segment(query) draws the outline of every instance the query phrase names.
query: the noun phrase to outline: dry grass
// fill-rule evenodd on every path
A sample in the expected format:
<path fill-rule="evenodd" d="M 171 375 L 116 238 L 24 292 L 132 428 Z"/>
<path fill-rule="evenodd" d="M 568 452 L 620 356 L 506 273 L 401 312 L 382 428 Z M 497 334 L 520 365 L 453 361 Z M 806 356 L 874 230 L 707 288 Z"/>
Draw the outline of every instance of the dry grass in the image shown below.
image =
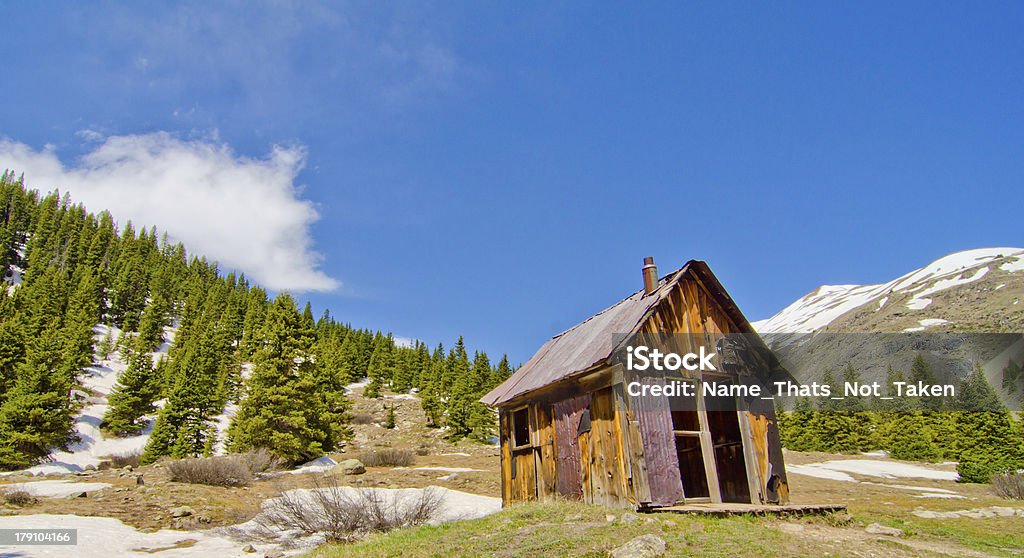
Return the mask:
<path fill-rule="evenodd" d="M 17 488 L 9 488 L 2 491 L 3 499 L 6 504 L 14 506 L 28 506 L 34 504 L 38 501 L 31 493 L 26 490 Z"/>
<path fill-rule="evenodd" d="M 381 533 L 401 528 L 424 524 L 436 516 L 441 504 L 440 494 L 434 488 L 426 488 L 415 496 L 388 498 L 374 489 L 355 490 L 342 488 L 333 480 L 317 480 L 315 490 L 285 492 L 279 497 L 269 501 L 257 521 L 265 532 L 297 531 L 310 535 L 323 535 L 330 542 L 352 542 L 372 533 Z"/>
<path fill-rule="evenodd" d="M 399 466 L 403 467 L 411 465 L 415 460 L 414 452 L 408 449 L 386 448 L 382 448 L 366 452 L 360 455 L 359 459 L 365 466 L 372 467 L 378 467 Z"/>
<path fill-rule="evenodd" d="M 994 476 L 991 481 L 992 489 L 998 497 L 1009 499 L 1024 500 L 1024 473 L 1018 472 L 1016 473 L 1006 473 Z"/>
<path fill-rule="evenodd" d="M 126 466 L 137 467 L 139 466 L 139 461 L 142 451 L 140 450 L 135 450 L 137 451 L 115 454 L 109 456 L 110 466 L 114 468 L 122 468 Z"/>
<path fill-rule="evenodd" d="M 284 461 L 272 455 L 269 451 L 264 448 L 260 448 L 236 455 L 242 460 L 253 475 L 282 469 L 286 465 Z"/>
<path fill-rule="evenodd" d="M 185 459 L 168 462 L 167 467 L 170 472 L 172 481 L 196 484 L 231 487 L 246 486 L 259 474 L 283 467 L 283 462 L 262 448 L 241 454 L 215 457 Z"/>

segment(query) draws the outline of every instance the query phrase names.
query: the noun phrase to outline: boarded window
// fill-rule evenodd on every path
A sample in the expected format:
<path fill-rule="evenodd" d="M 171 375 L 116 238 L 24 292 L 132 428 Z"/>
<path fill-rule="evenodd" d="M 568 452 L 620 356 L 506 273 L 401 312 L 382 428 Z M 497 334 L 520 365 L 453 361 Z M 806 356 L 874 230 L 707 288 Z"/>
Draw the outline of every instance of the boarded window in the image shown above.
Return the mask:
<path fill-rule="evenodd" d="M 528 407 L 524 407 L 513 412 L 512 418 L 513 432 L 513 448 L 525 447 L 530 445 L 530 433 L 529 426 Z"/>

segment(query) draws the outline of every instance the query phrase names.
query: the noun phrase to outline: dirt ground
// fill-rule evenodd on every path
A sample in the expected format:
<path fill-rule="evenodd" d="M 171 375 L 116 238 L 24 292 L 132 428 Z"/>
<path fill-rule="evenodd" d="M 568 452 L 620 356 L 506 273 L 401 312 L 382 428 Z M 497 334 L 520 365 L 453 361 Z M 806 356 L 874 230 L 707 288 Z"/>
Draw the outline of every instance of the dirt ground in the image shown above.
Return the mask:
<path fill-rule="evenodd" d="M 260 502 L 293 488 L 309 488 L 321 483 L 336 482 L 341 485 L 386 488 L 424 487 L 434 485 L 477 494 L 500 497 L 499 456 L 497 447 L 466 440 L 455 443 L 448 442 L 443 431 L 425 426 L 426 419 L 417 399 L 388 395 L 373 401 L 354 396 L 352 414 L 373 421 L 368 424 L 352 424 L 353 436 L 339 452 L 328 454 L 337 461 L 355 457 L 378 448 L 402 448 L 426 455 L 416 455 L 414 463 L 407 467 L 367 467 L 365 474 L 340 476 L 327 480 L 325 473 L 287 474 L 256 480 L 247 487 L 230 488 L 171 482 L 166 467 L 159 463 L 130 470 L 114 469 L 41 477 L 14 475 L 0 477 L 0 489 L 38 480 L 67 480 L 73 482 L 100 482 L 112 484 L 111 488 L 88 493 L 86 497 L 66 498 L 41 497 L 35 504 L 19 507 L 0 503 L 0 514 L 26 514 L 53 513 L 113 517 L 138 528 L 155 530 L 163 528 L 191 529 L 230 525 L 249 520 L 259 512 Z M 173 518 L 171 510 L 182 506 L 191 508 L 195 513 L 186 518 Z M 396 429 L 384 428 L 388 407 L 395 407 Z M 476 469 L 478 471 L 458 472 L 416 469 L 420 467 Z M 135 476 L 141 474 L 145 484 L 138 486 Z"/>
<path fill-rule="evenodd" d="M 850 513 L 827 519 L 768 519 L 762 524 L 828 554 L 864 556 L 932 556 L 936 555 L 987 556 L 992 540 L 1005 540 L 1011 556 L 1023 546 L 1024 516 L 992 517 L 981 519 L 924 519 L 913 514 L 920 510 L 943 512 L 999 506 L 1024 509 L 1024 503 L 997 498 L 987 485 L 960 484 L 952 481 L 917 478 L 887 478 L 850 473 L 854 481 L 831 480 L 791 473 L 789 477 L 792 503 L 846 504 Z M 113 517 L 138 528 L 152 530 L 163 528 L 202 529 L 247 521 L 258 513 L 260 502 L 289 489 L 313 487 L 325 481 L 325 473 L 285 474 L 257 480 L 245 488 L 226 488 L 170 482 L 167 469 L 159 463 L 134 470 L 105 470 L 45 479 L 61 478 L 76 482 L 107 482 L 114 486 L 77 498 L 39 498 L 36 504 L 20 507 L 2 504 L 0 514 L 55 513 Z M 427 427 L 418 399 L 391 395 L 375 401 L 354 396 L 352 414 L 357 418 L 352 439 L 331 457 L 338 461 L 383 448 L 408 449 L 418 454 L 408 467 L 367 467 L 365 474 L 334 476 L 338 484 L 365 487 L 398 488 L 434 485 L 487 496 L 500 497 L 498 447 L 467 440 L 450 443 L 442 430 Z M 888 460 L 885 456 L 786 452 L 787 465 L 803 465 L 834 460 Z M 900 528 L 906 536 L 886 537 L 865 532 L 865 525 L 874 522 Z M 958 498 L 923 497 L 924 492 L 907 487 L 931 488 L 954 492 Z M 10 476 L 0 478 L 0 487 L 41 479 Z M 171 509 L 185 505 L 195 512 L 189 517 L 174 519 Z M 395 408 L 396 429 L 383 428 L 390 406 Z M 953 464 L 919 464 L 930 468 L 948 471 L 956 470 Z M 475 469 L 471 471 L 424 470 L 420 467 Z M 145 484 L 136 485 L 136 475 L 141 474 Z"/>

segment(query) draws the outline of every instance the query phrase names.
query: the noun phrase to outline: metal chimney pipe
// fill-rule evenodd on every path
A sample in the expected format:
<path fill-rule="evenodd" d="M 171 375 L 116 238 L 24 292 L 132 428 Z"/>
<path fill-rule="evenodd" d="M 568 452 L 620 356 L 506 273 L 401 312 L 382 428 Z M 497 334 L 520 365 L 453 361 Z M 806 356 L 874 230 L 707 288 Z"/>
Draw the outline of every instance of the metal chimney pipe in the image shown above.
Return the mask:
<path fill-rule="evenodd" d="M 656 291 L 658 286 L 658 277 L 657 268 L 652 257 L 644 257 L 644 265 L 642 269 L 643 275 L 645 295 L 649 295 Z"/>

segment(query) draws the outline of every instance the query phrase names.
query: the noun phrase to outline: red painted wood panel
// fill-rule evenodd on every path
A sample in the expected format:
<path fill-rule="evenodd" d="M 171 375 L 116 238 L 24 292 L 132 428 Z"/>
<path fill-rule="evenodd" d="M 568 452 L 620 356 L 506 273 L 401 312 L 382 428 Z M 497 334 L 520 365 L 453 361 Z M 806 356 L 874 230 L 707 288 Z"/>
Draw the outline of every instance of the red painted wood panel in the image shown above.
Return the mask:
<path fill-rule="evenodd" d="M 580 457 L 580 450 L 578 442 L 577 433 L 581 417 L 587 410 L 590 403 L 590 394 L 585 394 L 570 399 L 557 402 L 553 405 L 555 428 L 556 451 L 558 463 L 557 471 L 558 485 L 558 492 L 568 498 L 580 500 L 583 496 Z"/>

